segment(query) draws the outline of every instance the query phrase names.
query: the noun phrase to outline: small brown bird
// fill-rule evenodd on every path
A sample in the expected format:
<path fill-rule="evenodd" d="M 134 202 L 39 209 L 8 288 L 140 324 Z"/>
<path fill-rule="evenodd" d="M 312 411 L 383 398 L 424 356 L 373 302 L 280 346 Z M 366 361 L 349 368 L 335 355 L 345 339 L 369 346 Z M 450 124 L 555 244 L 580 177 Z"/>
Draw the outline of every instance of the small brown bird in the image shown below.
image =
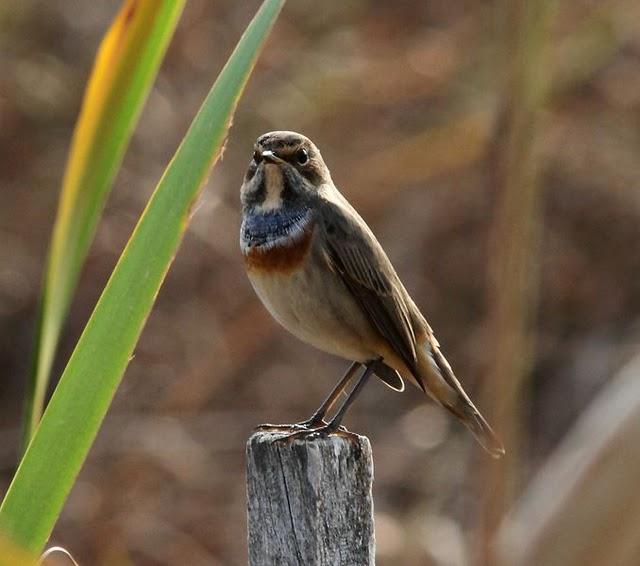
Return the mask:
<path fill-rule="evenodd" d="M 275 319 L 295 336 L 319 349 L 354 361 L 344 377 L 313 416 L 303 423 L 283 426 L 297 430 L 292 435 L 326 434 L 337 430 L 347 409 L 373 372 L 394 390 L 404 390 L 403 378 L 413 383 L 465 424 L 484 448 L 495 458 L 504 454 L 504 447 L 465 392 L 442 353 L 430 326 L 404 287 L 386 254 L 368 226 L 335 186 L 317 147 L 306 137 L 295 132 L 277 131 L 259 136 L 241 191 L 243 213 L 240 244 L 249 278 L 258 296 Z M 361 365 L 366 368 L 340 409 L 328 424 L 324 419 Z"/>

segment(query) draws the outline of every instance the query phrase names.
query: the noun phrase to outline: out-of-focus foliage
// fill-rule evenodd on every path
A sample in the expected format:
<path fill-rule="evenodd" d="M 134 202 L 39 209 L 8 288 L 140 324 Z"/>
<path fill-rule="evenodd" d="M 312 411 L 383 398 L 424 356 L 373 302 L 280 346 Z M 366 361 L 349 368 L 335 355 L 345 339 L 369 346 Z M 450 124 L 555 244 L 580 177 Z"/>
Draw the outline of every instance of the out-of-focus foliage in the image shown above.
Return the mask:
<path fill-rule="evenodd" d="M 24 446 L 28 444 L 40 419 L 59 337 L 78 278 L 92 240 L 101 211 L 139 115 L 155 77 L 184 5 L 184 0 L 127 0 L 123 5 L 102 41 L 88 85 L 68 158 L 47 261 L 37 323 L 35 349 L 28 383 L 24 422 Z"/>
<path fill-rule="evenodd" d="M 597 566 L 608 564 L 619 566 L 636 566 L 640 553 L 640 505 L 636 487 L 640 471 L 640 397 L 640 357 L 635 357 L 606 387 L 584 412 L 525 491 L 519 503 L 504 520 L 499 539 L 502 564 L 516 566 Z"/>
<path fill-rule="evenodd" d="M 346 365 L 296 341 L 275 324 L 256 299 L 244 275 L 238 251 L 238 190 L 256 136 L 271 129 L 298 129 L 318 142 L 337 184 L 375 230 L 407 286 L 431 322 L 458 374 L 478 400 L 493 339 L 486 320 L 488 234 L 495 214 L 490 150 L 502 86 L 503 42 L 499 4 L 475 1 L 388 2 L 357 0 L 327 3 L 299 0 L 288 5 L 236 116 L 232 138 L 203 198 L 111 411 L 52 537 L 85 563 L 128 557 L 134 564 L 239 564 L 246 561 L 243 462 L 244 442 L 257 422 L 298 420 L 310 415 Z M 640 236 L 640 131 L 636 125 L 640 102 L 640 7 L 635 0 L 567 1 L 559 2 L 550 34 L 549 100 L 538 132 L 543 196 L 539 303 L 534 315 L 535 350 L 523 407 L 525 435 L 519 472 L 522 490 L 587 406 L 637 347 L 640 307 L 640 256 L 635 252 Z M 5 379 L 0 382 L 0 457 L 7 486 L 16 457 L 20 401 L 44 255 L 66 151 L 93 53 L 117 3 L 46 3 L 42 11 L 18 1 L 2 4 L 0 76 L 0 183 L 3 188 L 0 212 L 0 362 Z M 484 460 L 464 431 L 414 390 L 398 395 L 371 383 L 348 415 L 346 425 L 370 437 L 374 453 L 378 565 L 469 564 L 474 553 L 482 486 L 478 470 Z M 105 212 L 65 331 L 56 371 L 60 371 L 153 186 L 214 76 L 257 3 L 190 0 Z"/>
<path fill-rule="evenodd" d="M 554 0 L 505 0 L 500 6 L 505 16 L 501 31 L 504 48 L 499 106 L 495 122 L 491 153 L 489 182 L 493 196 L 494 216 L 489 234 L 487 276 L 487 319 L 491 337 L 488 354 L 489 363 L 483 388 L 488 417 L 509 447 L 502 462 L 486 462 L 482 484 L 484 489 L 478 550 L 473 562 L 482 566 L 493 566 L 499 563 L 494 551 L 495 535 L 519 488 L 523 441 L 527 437 L 524 411 L 535 346 L 534 324 L 540 280 L 540 240 L 542 232 L 542 212 L 545 196 L 539 138 L 551 82 L 548 70 L 550 62 L 549 38 L 556 4 Z"/>
<path fill-rule="evenodd" d="M 149 201 L 110 278 L 65 369 L 60 381 L 0 506 L 0 531 L 21 546 L 35 552 L 41 552 L 51 533 L 78 473 L 87 455 L 131 357 L 141 331 L 187 227 L 197 198 L 213 165 L 221 155 L 237 104 L 263 45 L 285 0 L 264 0 L 263 5 L 249 25 L 202 105 Z"/>
<path fill-rule="evenodd" d="M 37 566 L 39 562 L 36 557 L 19 547 L 14 543 L 3 536 L 0 539 L 0 566 Z"/>

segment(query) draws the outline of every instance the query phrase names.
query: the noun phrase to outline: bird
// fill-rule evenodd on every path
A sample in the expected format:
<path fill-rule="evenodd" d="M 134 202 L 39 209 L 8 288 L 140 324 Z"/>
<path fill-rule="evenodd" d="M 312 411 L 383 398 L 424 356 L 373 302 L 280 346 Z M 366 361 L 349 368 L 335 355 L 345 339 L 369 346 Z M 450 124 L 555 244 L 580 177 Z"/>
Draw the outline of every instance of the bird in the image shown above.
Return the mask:
<path fill-rule="evenodd" d="M 240 192 L 241 207 L 240 246 L 247 274 L 254 291 L 274 319 L 293 335 L 318 349 L 351 361 L 348 371 L 310 419 L 295 425 L 280 425 L 292 429 L 290 437 L 325 435 L 345 430 L 341 423 L 345 413 L 371 375 L 375 375 L 395 391 L 404 391 L 404 381 L 410 382 L 462 422 L 490 455 L 497 458 L 505 453 L 502 443 L 466 393 L 443 354 L 431 327 L 405 288 L 385 251 L 367 224 L 334 184 L 329 170 L 315 144 L 304 135 L 291 131 L 274 131 L 258 136 Z M 326 417 L 361 368 L 365 368 L 333 418 L 327 423 Z"/>

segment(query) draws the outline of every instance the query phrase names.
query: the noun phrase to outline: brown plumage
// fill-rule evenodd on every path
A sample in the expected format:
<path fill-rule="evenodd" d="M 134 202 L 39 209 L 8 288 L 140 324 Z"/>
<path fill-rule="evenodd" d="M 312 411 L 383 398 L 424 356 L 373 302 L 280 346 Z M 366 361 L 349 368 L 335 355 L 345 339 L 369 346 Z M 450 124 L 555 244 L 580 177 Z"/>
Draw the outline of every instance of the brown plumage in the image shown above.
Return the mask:
<path fill-rule="evenodd" d="M 245 266 L 248 271 L 256 270 L 264 272 L 276 272 L 287 273 L 298 268 L 309 251 L 313 235 L 314 225 L 304 230 L 303 237 L 286 245 L 276 246 L 267 249 L 263 249 L 256 247 L 247 251 L 244 255 Z"/>
<path fill-rule="evenodd" d="M 497 457 L 505 453 L 502 445 L 463 389 L 444 356 L 430 326 L 405 289 L 385 252 L 365 222 L 336 188 L 318 150 L 309 139 L 293 132 L 273 132 L 260 137 L 242 188 L 243 216 L 241 243 L 250 279 L 258 295 L 276 320 L 296 336 L 320 349 L 366 365 L 394 389 L 402 390 L 401 376 L 416 385 L 465 424 L 488 452 Z"/>

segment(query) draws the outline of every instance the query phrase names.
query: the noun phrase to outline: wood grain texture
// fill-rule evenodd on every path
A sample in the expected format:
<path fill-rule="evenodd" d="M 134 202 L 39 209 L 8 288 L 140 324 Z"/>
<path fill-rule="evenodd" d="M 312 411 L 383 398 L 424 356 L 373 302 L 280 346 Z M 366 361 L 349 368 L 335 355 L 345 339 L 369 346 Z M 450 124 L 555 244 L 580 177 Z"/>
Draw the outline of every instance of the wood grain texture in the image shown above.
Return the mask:
<path fill-rule="evenodd" d="M 333 435 L 326 438 L 273 443 L 283 433 L 257 432 L 247 442 L 247 474 L 249 562 L 250 566 L 291 565 L 320 566 L 372 566 L 374 562 L 374 533 L 372 493 L 373 465 L 370 443 L 366 437 L 359 436 Z"/>

